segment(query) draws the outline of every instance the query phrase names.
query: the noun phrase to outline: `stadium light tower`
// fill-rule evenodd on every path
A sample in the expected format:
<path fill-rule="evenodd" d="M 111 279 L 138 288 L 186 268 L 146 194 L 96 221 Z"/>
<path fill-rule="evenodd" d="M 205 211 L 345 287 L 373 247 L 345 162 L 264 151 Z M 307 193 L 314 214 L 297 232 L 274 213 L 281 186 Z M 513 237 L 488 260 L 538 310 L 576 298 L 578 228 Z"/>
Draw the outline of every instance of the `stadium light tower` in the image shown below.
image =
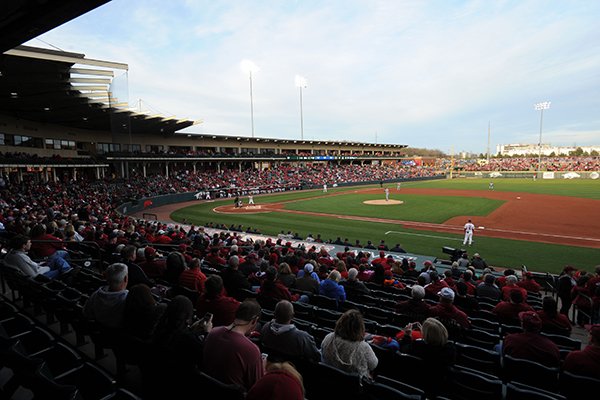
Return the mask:
<path fill-rule="evenodd" d="M 250 91 L 251 120 L 252 136 L 254 138 L 254 127 L 253 106 L 253 91 L 252 76 L 253 72 L 255 73 L 259 71 L 259 67 L 255 63 L 250 60 L 245 59 L 241 61 L 240 66 L 242 72 L 249 75 Z"/>
<path fill-rule="evenodd" d="M 302 90 L 307 87 L 307 79 L 299 75 L 295 75 L 295 86 L 299 88 L 300 98 L 300 111 L 301 133 L 301 138 L 303 141 L 303 103 Z"/>
<path fill-rule="evenodd" d="M 538 147 L 539 151 L 538 160 L 538 171 L 541 171 L 541 157 L 542 135 L 543 114 L 544 110 L 545 110 L 550 108 L 551 102 L 547 101 L 543 102 L 537 103 L 534 106 L 534 107 L 536 111 L 541 111 L 540 118 L 540 127 L 539 140 Z"/>

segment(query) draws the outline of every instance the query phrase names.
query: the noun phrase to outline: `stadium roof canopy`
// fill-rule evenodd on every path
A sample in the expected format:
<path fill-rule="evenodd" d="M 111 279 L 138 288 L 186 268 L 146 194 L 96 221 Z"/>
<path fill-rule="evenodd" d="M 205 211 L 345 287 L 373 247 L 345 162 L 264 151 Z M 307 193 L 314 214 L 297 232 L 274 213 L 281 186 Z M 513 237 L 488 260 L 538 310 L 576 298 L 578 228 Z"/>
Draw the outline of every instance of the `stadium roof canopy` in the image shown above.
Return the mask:
<path fill-rule="evenodd" d="M 111 1 L 109 0 L 4 0 L 0 9 L 0 53 L 13 48 L 83 14 Z"/>
<path fill-rule="evenodd" d="M 126 99 L 120 99 L 114 96 L 115 87 L 125 85 L 123 93 L 127 94 L 127 64 L 85 58 L 82 54 L 23 46 L 19 46 L 0 55 L 0 114 L 21 119 L 83 129 L 108 131 L 117 134 L 157 134 L 168 135 L 187 127 L 194 125 L 196 121 L 139 113 L 130 109 Z"/>
<path fill-rule="evenodd" d="M 311 140 L 307 139 L 290 139 L 282 138 L 260 137 L 252 137 L 232 135 L 220 135 L 209 133 L 198 134 L 192 133 L 177 133 L 178 136 L 187 135 L 188 138 L 206 141 L 214 140 L 215 141 L 226 141 L 252 143 L 265 145 L 274 144 L 293 144 L 297 146 L 306 145 L 350 146 L 355 147 L 372 147 L 401 148 L 409 147 L 408 145 L 402 144 L 382 144 L 342 140 L 316 139 Z"/>

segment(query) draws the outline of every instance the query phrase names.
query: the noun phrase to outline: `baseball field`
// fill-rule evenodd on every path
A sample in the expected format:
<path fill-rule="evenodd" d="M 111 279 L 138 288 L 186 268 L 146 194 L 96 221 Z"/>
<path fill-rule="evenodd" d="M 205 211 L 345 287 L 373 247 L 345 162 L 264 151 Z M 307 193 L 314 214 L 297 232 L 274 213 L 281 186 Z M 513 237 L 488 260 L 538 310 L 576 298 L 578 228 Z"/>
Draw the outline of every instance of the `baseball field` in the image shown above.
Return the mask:
<path fill-rule="evenodd" d="M 494 190 L 488 190 L 489 179 L 456 179 L 417 182 L 404 182 L 398 191 L 395 184 L 334 188 L 325 193 L 321 190 L 290 192 L 282 194 L 255 196 L 255 206 L 248 206 L 246 197 L 242 208 L 233 208 L 233 199 L 175 204 L 154 209 L 161 220 L 187 221 L 201 226 L 209 222 L 256 228 L 263 234 L 276 235 L 282 231 L 298 232 L 301 237 L 320 234 L 323 239 L 348 238 L 352 244 L 357 238 L 364 244 L 370 239 L 376 246 L 382 239 L 391 247 L 397 243 L 411 253 L 448 258 L 442 251 L 442 247 L 466 248 L 470 256 L 477 251 L 492 266 L 519 268 L 523 265 L 534 271 L 557 273 L 567 264 L 580 269 L 591 270 L 600 263 L 600 180 L 558 180 L 494 179 Z M 473 245 L 467 248 L 462 245 L 464 223 L 471 218 L 476 227 Z M 384 187 L 389 187 L 389 201 L 385 200 Z"/>

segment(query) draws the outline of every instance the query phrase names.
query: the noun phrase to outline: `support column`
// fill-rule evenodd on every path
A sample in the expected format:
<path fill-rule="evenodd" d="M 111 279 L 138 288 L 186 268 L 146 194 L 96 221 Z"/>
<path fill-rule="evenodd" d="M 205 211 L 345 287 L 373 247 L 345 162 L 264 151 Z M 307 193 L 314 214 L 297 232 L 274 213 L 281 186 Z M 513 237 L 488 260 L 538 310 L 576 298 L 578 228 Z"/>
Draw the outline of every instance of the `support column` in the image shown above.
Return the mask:
<path fill-rule="evenodd" d="M 73 180 L 76 181 L 77 181 L 77 170 L 75 167 L 73 170 Z"/>
<path fill-rule="evenodd" d="M 221 162 L 219 162 L 221 161 L 217 162 L 217 172 L 219 172 L 220 174 L 221 170 Z"/>
<path fill-rule="evenodd" d="M 44 176 L 45 182 L 49 182 L 49 180 L 48 169 L 46 168 L 44 168 Z"/>
<path fill-rule="evenodd" d="M 165 165 L 166 177 L 169 178 L 169 162 L 166 162 Z"/>
<path fill-rule="evenodd" d="M 95 170 L 96 179 L 99 180 L 100 178 L 100 168 L 98 167 L 96 167 Z"/>
<path fill-rule="evenodd" d="M 58 181 L 57 176 L 56 169 L 54 166 L 52 170 L 53 177 L 53 181 L 56 182 Z"/>
<path fill-rule="evenodd" d="M 120 163 L 121 167 L 121 177 L 124 178 L 125 176 L 125 164 L 122 160 Z"/>
<path fill-rule="evenodd" d="M 238 170 L 241 174 L 242 170 L 242 163 L 240 160 L 238 163 Z"/>
<path fill-rule="evenodd" d="M 197 170 L 196 164 L 198 163 L 194 162 L 192 163 L 193 169 L 194 174 L 196 174 Z"/>
<path fill-rule="evenodd" d="M 145 162 L 143 163 L 142 164 L 143 177 L 145 178 L 147 177 L 146 164 Z"/>

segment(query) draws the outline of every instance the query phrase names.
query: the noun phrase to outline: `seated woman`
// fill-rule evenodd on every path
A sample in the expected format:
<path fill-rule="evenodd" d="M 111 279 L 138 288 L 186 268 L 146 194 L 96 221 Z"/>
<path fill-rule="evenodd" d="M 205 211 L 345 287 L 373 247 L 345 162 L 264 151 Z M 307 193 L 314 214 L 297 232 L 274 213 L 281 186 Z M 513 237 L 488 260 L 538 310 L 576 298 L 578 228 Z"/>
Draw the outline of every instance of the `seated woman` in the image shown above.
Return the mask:
<path fill-rule="evenodd" d="M 129 291 L 125 302 L 124 321 L 124 325 L 126 333 L 130 334 L 142 340 L 149 340 L 152 336 L 159 322 L 167 307 L 166 303 L 157 303 L 151 292 L 150 287 L 144 284 L 139 284 L 132 287 Z"/>
<path fill-rule="evenodd" d="M 441 393 L 448 386 L 448 372 L 450 367 L 454 364 L 456 353 L 454 345 L 448 341 L 448 332 L 445 326 L 438 320 L 434 318 L 427 318 L 422 325 L 418 323 L 407 325 L 404 329 L 405 333 L 400 344 L 400 351 L 423 359 L 424 363 L 424 369 L 431 372 L 430 376 L 440 377 L 437 379 L 425 379 L 426 385 L 425 389 L 426 393 L 433 395 Z M 421 329 L 422 339 L 412 340 L 412 329 Z"/>
<path fill-rule="evenodd" d="M 334 332 L 330 333 L 323 339 L 321 347 L 323 359 L 323 362 L 350 373 L 356 373 L 363 377 L 370 377 L 372 372 L 378 366 L 378 359 L 371 347 L 365 340 L 365 329 L 363 317 L 357 309 L 352 309 L 347 311 L 340 317 L 336 323 Z"/>
<path fill-rule="evenodd" d="M 542 321 L 542 332 L 564 334 L 570 334 L 572 327 L 570 322 L 567 316 L 558 312 L 556 300 L 551 296 L 546 296 L 543 298 L 542 309 L 537 312 Z"/>

